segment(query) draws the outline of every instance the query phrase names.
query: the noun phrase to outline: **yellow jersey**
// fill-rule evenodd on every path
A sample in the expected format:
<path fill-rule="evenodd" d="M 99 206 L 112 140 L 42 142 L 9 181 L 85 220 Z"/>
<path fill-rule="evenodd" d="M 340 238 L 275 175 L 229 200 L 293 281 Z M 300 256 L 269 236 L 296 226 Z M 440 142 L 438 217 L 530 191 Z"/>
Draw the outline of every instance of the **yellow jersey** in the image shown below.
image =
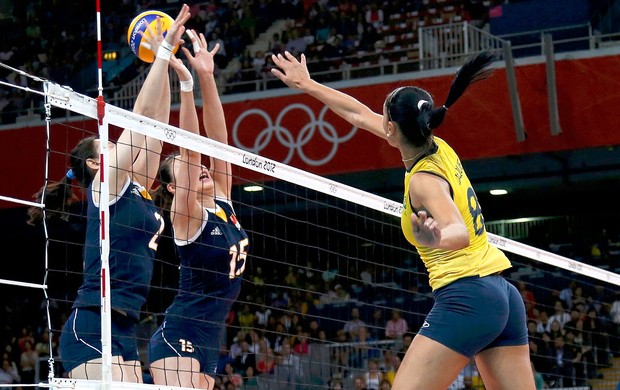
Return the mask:
<path fill-rule="evenodd" d="M 442 139 L 435 137 L 436 151 L 424 157 L 414 165 L 412 169 L 405 174 L 404 185 L 405 186 L 401 226 L 406 239 L 415 246 L 429 274 L 430 286 L 434 290 L 446 285 L 460 278 L 474 276 L 485 276 L 496 273 L 511 267 L 511 263 L 502 251 L 488 242 L 481 208 L 475 193 L 458 157 L 452 148 Z M 440 177 L 448 182 L 452 197 L 463 218 L 469 234 L 470 244 L 465 248 L 457 250 L 450 250 L 436 249 L 419 245 L 414 238 L 412 223 L 410 217 L 413 212 L 409 196 L 409 183 L 413 175 L 420 172 L 428 173 Z"/>

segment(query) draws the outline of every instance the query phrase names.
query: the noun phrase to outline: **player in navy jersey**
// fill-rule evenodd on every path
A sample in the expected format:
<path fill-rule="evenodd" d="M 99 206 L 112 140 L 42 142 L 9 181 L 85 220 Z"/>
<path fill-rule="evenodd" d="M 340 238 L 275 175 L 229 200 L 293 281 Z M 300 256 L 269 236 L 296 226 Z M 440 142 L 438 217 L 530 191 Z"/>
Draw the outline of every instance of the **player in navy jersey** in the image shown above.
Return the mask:
<path fill-rule="evenodd" d="M 161 325 L 151 338 L 149 353 L 151 373 L 155 384 L 196 388 L 213 388 L 221 338 L 227 316 L 241 289 L 241 277 L 244 271 L 249 242 L 248 237 L 236 218 L 231 201 L 231 163 L 211 158 L 209 170 L 201 164 L 201 153 L 181 148 L 178 155 L 169 156 L 160 166 L 159 175 L 160 184 L 153 199 L 159 204 L 169 204 L 175 244 L 180 262 L 179 292 L 167 309 Z M 198 35 L 190 30 L 194 51 L 193 56 L 186 48 L 182 49 L 199 78 L 203 104 L 203 122 L 208 138 L 227 144 L 228 136 L 224 114 L 214 77 L 214 56 L 219 48 L 219 43 L 210 52 L 203 34 Z M 185 85 L 181 90 L 180 128 L 199 134 L 199 121 L 194 102 L 191 75 L 180 62 L 172 61 L 173 67 Z"/>
<path fill-rule="evenodd" d="M 136 337 L 140 310 L 147 298 L 159 236 L 164 227 L 163 220 L 148 191 L 152 185 L 159 165 L 162 142 L 125 129 L 115 143 L 109 142 L 109 172 L 106 179 L 109 184 L 109 271 L 110 275 L 112 376 L 114 381 L 143 382 Z M 71 167 L 62 181 L 37 194 L 37 198 L 44 198 L 48 213 L 62 212 L 73 197 L 70 184 L 75 180 L 87 191 L 87 219 L 83 257 L 84 262 L 83 281 L 73 305 L 71 314 L 64 325 L 60 339 L 61 361 L 69 377 L 79 379 L 100 379 L 102 370 L 101 295 L 100 201 L 101 183 L 99 174 L 100 160 L 100 140 L 93 136 L 83 139 L 73 149 L 70 158 Z M 170 111 L 170 91 L 167 56 L 170 48 L 183 43 L 181 36 L 185 30 L 183 24 L 190 18 L 189 7 L 185 4 L 165 37 L 158 25 L 157 32 L 151 31 L 150 37 L 145 37 L 154 52 L 158 53 L 134 105 L 134 112 L 164 122 L 168 122 Z M 33 222 L 41 219 L 43 215 L 33 210 L 30 215 Z"/>

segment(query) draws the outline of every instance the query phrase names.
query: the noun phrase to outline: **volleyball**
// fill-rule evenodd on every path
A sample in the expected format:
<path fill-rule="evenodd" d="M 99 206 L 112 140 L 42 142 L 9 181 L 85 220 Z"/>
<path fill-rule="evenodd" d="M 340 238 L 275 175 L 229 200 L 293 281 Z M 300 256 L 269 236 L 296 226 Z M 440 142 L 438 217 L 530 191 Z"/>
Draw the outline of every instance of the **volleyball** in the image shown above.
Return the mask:
<path fill-rule="evenodd" d="M 142 60 L 151 64 L 154 61 L 155 55 L 152 50 L 140 44 L 144 37 L 138 33 L 142 31 L 144 35 L 149 36 L 150 34 L 148 27 L 149 25 L 155 33 L 157 30 L 157 16 L 161 18 L 163 34 L 165 36 L 168 29 L 174 21 L 170 16 L 163 12 L 154 10 L 142 12 L 133 19 L 127 31 L 127 41 L 132 52 Z M 178 45 L 173 49 L 173 53 L 177 53 Z"/>

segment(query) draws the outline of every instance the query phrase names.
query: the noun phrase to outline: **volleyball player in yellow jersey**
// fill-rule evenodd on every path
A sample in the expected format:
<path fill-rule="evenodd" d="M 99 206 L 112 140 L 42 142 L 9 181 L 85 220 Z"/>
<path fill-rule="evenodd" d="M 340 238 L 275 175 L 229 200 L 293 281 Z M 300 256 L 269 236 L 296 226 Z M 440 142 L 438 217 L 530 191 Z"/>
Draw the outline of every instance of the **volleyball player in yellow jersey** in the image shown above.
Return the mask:
<path fill-rule="evenodd" d="M 457 72 L 444 105 L 436 107 L 430 94 L 424 90 L 413 86 L 399 87 L 387 96 L 381 116 L 353 97 L 318 83 L 310 78 L 304 55 L 298 60 L 288 52 L 272 57 L 277 68 L 271 72 L 290 87 L 299 89 L 321 101 L 345 120 L 386 140 L 390 145 L 399 149 L 406 170 L 405 179 L 404 211 L 401 218 L 403 232 L 409 242 L 416 247 L 428 271 L 435 301 L 433 307 L 405 355 L 394 380 L 393 389 L 445 390 L 473 357 L 487 389 L 535 390 L 530 362 L 524 303 L 517 289 L 498 274 L 512 265 L 502 252 L 488 243 L 481 209 L 474 191 L 454 150 L 443 140 L 433 135 L 433 130 L 441 124 L 449 107 L 462 95 L 470 84 L 487 76 L 489 66 L 495 59 L 491 53 L 483 52 L 468 60 Z"/>

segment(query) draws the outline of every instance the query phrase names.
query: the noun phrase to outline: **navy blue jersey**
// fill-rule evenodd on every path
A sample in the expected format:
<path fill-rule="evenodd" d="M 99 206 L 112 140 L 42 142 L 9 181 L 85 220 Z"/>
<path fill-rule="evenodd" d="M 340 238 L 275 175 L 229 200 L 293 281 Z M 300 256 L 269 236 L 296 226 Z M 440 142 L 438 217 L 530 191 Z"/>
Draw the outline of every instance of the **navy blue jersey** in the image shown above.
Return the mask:
<path fill-rule="evenodd" d="M 204 319 L 217 322 L 223 322 L 240 291 L 241 285 L 241 276 L 244 270 L 249 243 L 248 236 L 237 220 L 232 207 L 228 202 L 216 198 L 216 209 L 212 210 L 205 209 L 205 220 L 200 231 L 188 241 L 175 240 L 180 260 L 180 270 L 179 291 L 171 305 L 166 312 L 167 315 L 187 316 L 197 320 Z"/>
<path fill-rule="evenodd" d="M 109 258 L 111 297 L 111 307 L 135 318 L 139 318 L 139 312 L 147 297 L 150 285 L 158 239 L 164 226 L 163 220 L 145 188 L 134 182 L 128 182 L 117 198 L 109 203 L 109 241 L 110 251 Z M 101 267 L 100 244 L 100 213 L 99 206 L 93 202 L 91 185 L 87 195 L 88 199 L 86 237 L 85 242 L 83 280 L 73 307 L 101 306 L 100 289 L 100 273 Z"/>

